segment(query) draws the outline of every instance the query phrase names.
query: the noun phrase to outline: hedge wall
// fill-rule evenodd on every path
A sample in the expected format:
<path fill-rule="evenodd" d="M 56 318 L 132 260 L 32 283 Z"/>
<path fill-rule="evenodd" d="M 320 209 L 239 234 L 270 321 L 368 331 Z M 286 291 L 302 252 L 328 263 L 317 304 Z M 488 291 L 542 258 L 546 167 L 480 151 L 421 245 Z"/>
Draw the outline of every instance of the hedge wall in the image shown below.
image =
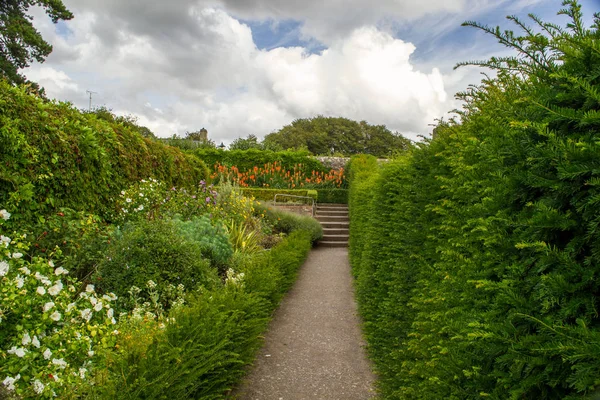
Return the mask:
<path fill-rule="evenodd" d="M 318 193 L 317 200 L 320 203 L 327 203 L 348 204 L 348 189 L 316 189 L 317 193 Z"/>
<path fill-rule="evenodd" d="M 246 171 L 251 169 L 255 166 L 262 166 L 268 163 L 279 162 L 284 169 L 293 169 L 296 164 L 303 164 L 303 171 L 309 175 L 313 171 L 329 172 L 330 169 L 314 158 L 310 157 L 308 151 L 287 151 L 275 152 L 268 150 L 248 149 L 250 150 L 235 150 L 227 151 L 215 149 L 198 149 L 192 153 L 202 160 L 211 168 L 217 163 L 230 167 L 235 166 L 241 171 Z"/>
<path fill-rule="evenodd" d="M 548 39 L 561 64 L 544 64 L 548 58 L 529 63 L 531 54 L 524 54 L 510 68 L 521 72 L 510 74 L 504 71 L 461 97 L 465 102 L 461 121 L 439 125 L 435 140 L 420 144 L 416 149 L 378 168 L 365 158 L 352 159 L 350 170 L 350 254 L 370 353 L 379 372 L 381 397 L 388 399 L 568 399 L 595 398 L 600 392 L 600 279 L 600 140 L 600 103 L 597 92 L 600 56 L 597 50 L 597 29 L 577 29 L 582 24 L 577 3 L 569 1 L 565 11 L 573 19 L 570 32 Z M 516 44 L 535 52 L 532 43 L 544 47 L 538 36 L 524 36 Z"/>
<path fill-rule="evenodd" d="M 107 217 L 111 210 L 111 199 L 131 182 L 152 176 L 171 185 L 186 187 L 208 177 L 208 170 L 202 161 L 179 150 L 142 137 L 131 125 L 115 121 L 112 116 L 81 112 L 68 103 L 59 103 L 46 101 L 27 93 L 25 88 L 13 87 L 4 81 L 0 81 L 0 184 L 0 205 L 10 211 L 18 210 L 22 220 L 17 222 L 29 222 L 60 207 L 89 211 Z"/>
<path fill-rule="evenodd" d="M 253 188 L 250 187 L 246 188 L 240 188 L 241 192 L 247 197 L 253 197 L 258 200 L 265 201 L 273 201 L 276 194 L 284 194 L 296 196 L 301 196 L 310 197 L 317 200 L 318 194 L 316 190 L 306 189 L 277 189 L 257 188 Z M 281 201 L 293 200 L 293 198 L 287 197 L 283 197 Z"/>

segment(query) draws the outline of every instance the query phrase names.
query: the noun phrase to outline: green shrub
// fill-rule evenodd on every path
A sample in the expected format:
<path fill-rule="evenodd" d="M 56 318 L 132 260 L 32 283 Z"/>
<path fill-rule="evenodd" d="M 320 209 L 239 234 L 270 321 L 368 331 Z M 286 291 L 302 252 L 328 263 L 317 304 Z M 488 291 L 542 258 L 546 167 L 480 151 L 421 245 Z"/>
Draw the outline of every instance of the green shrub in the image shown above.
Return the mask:
<path fill-rule="evenodd" d="M 288 234 L 298 230 L 309 232 L 312 243 L 322 238 L 323 234 L 322 228 L 319 222 L 314 218 L 280 210 L 279 209 L 267 207 L 263 205 L 256 205 L 256 212 L 264 214 L 266 218 L 273 226 L 276 233 L 284 233 Z"/>
<path fill-rule="evenodd" d="M 108 292 L 114 292 L 125 306 L 132 306 L 126 302 L 129 291 L 133 286 L 144 288 L 150 279 L 157 284 L 160 289 L 172 284 L 183 284 L 187 290 L 192 290 L 200 286 L 213 287 L 218 281 L 216 269 L 210 268 L 210 262 L 202 255 L 207 247 L 197 241 L 202 232 L 200 226 L 191 222 L 187 224 L 165 220 L 156 220 L 150 221 L 143 220 L 128 225 L 117 231 L 107 251 L 106 258 L 100 263 L 94 281 L 101 290 Z M 193 241 L 187 236 L 194 236 Z"/>
<path fill-rule="evenodd" d="M 177 219 L 173 220 L 177 233 L 184 238 L 199 245 L 202 253 L 203 257 L 209 260 L 213 266 L 223 271 L 233 253 L 233 249 L 226 228 L 222 226 L 212 224 L 211 219 L 206 216 L 199 216 L 187 221 L 182 221 Z"/>
<path fill-rule="evenodd" d="M 348 203 L 348 189 L 317 189 L 318 195 L 317 199 L 319 203 L 327 203 L 344 204 Z"/>

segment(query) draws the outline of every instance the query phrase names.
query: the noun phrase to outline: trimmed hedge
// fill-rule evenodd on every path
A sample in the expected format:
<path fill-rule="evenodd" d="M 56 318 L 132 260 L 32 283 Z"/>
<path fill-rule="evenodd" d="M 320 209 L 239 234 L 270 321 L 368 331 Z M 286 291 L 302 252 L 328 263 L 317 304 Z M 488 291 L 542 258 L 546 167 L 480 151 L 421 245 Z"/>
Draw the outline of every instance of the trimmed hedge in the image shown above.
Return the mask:
<path fill-rule="evenodd" d="M 111 214 L 113 201 L 121 190 L 131 183 L 144 178 L 153 177 L 173 186 L 184 187 L 192 186 L 209 177 L 209 171 L 202 161 L 177 149 L 143 137 L 133 125 L 117 119 L 107 112 L 83 113 L 67 103 L 50 102 L 27 93 L 25 87 L 14 87 L 4 81 L 0 81 L 0 169 L 0 204 L 9 211 L 18 211 L 10 222 L 19 224 L 30 223 L 63 207 L 90 212 L 106 217 Z"/>
<path fill-rule="evenodd" d="M 546 64 L 548 60 L 540 56 L 535 63 L 527 53 L 509 62 L 516 75 L 503 71 L 462 96 L 465 103 L 461 121 L 438 125 L 434 141 L 422 143 L 408 153 L 378 168 L 365 158 L 353 158 L 350 168 L 350 257 L 356 280 L 357 294 L 371 356 L 377 368 L 382 399 L 567 399 L 596 398 L 600 390 L 600 279 L 600 125 L 598 95 L 600 56 L 596 50 L 598 29 L 576 29 L 582 22 L 576 2 L 567 2 L 564 14 L 572 16 L 572 29 L 548 39 L 549 46 L 537 35 L 505 39 L 539 56 L 542 48 L 562 61 L 558 64 Z"/>
<path fill-rule="evenodd" d="M 318 193 L 317 201 L 320 203 L 327 203 L 344 204 L 348 203 L 348 189 L 315 189 Z"/>
<path fill-rule="evenodd" d="M 249 197 L 253 197 L 257 200 L 264 201 L 274 201 L 274 196 L 277 194 L 285 194 L 289 195 L 310 197 L 317 200 L 318 196 L 317 190 L 305 189 L 277 189 L 257 188 L 253 188 L 249 187 L 247 188 L 240 188 L 240 190 L 244 196 Z M 293 198 L 286 198 L 290 200 L 293 200 Z M 284 196 L 284 200 L 286 199 Z"/>
<path fill-rule="evenodd" d="M 314 158 L 310 157 L 309 151 L 286 151 L 276 152 L 269 150 L 250 149 L 246 150 L 233 150 L 227 151 L 215 149 L 197 149 L 192 153 L 199 159 L 203 161 L 212 169 L 215 164 L 219 163 L 228 167 L 235 166 L 241 171 L 251 170 L 254 166 L 262 166 L 268 163 L 278 162 L 285 169 L 292 169 L 298 164 L 302 164 L 302 169 L 304 173 L 310 176 L 312 171 L 330 172 L 330 169 Z"/>

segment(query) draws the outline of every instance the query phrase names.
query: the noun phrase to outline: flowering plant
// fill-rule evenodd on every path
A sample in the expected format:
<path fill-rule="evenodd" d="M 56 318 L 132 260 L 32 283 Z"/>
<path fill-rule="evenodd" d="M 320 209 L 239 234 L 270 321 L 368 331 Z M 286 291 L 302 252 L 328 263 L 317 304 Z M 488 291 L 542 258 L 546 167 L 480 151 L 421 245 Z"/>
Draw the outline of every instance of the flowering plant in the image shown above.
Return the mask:
<path fill-rule="evenodd" d="M 21 397 L 48 398 L 68 393 L 71 386 L 82 384 L 94 364 L 97 347 L 109 348 L 114 345 L 117 332 L 113 326 L 116 322 L 111 304 L 117 298 L 111 293 L 101 297 L 96 294 L 93 285 L 89 285 L 78 295 L 77 281 L 69 276 L 69 272 L 54 263 L 62 256 L 58 249 L 44 257 L 26 257 L 29 246 L 25 240 L 27 235 L 14 233 L 10 236 L 0 235 L 0 359 L 4 360 L 0 366 L 0 381 L 6 389 Z"/>

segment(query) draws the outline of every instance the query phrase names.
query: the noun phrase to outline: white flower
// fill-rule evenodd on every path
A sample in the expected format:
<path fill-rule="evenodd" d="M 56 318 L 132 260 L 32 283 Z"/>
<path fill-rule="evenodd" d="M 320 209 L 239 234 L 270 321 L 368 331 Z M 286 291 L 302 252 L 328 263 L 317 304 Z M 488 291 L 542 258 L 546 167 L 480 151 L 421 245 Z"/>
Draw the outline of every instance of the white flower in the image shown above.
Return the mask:
<path fill-rule="evenodd" d="M 144 197 L 144 194 L 143 193 L 139 193 L 140 198 L 141 197 Z"/>
<path fill-rule="evenodd" d="M 66 311 L 66 312 L 70 312 L 75 306 L 77 304 L 73 302 L 73 303 L 68 304 Z"/>
<path fill-rule="evenodd" d="M 88 353 L 87 353 L 89 357 L 93 357 L 95 353 L 94 351 L 90 350 L 89 349 Z"/>
<path fill-rule="evenodd" d="M 52 352 L 47 348 L 43 353 L 43 355 L 44 359 L 48 360 L 52 356 Z"/>
<path fill-rule="evenodd" d="M 121 191 L 121 195 L 125 195 L 125 191 Z"/>
<path fill-rule="evenodd" d="M 45 295 L 46 293 L 46 291 L 44 287 L 41 286 L 37 288 L 36 291 L 39 295 Z"/>
<path fill-rule="evenodd" d="M 22 288 L 24 285 L 24 278 L 19 275 L 15 278 L 15 280 L 17 288 Z"/>
<path fill-rule="evenodd" d="M 81 379 L 85 379 L 85 375 L 87 371 L 87 369 L 85 368 L 79 368 L 79 377 L 80 375 Z"/>
<path fill-rule="evenodd" d="M 13 354 L 21 358 L 24 357 L 27 351 L 26 349 L 22 348 L 18 348 L 15 346 L 14 346 L 9 350 L 6 352 L 9 354 Z"/>
<path fill-rule="evenodd" d="M 23 346 L 26 346 L 30 344 L 31 342 L 31 338 L 28 332 L 27 332 L 23 335 L 22 342 Z"/>
<path fill-rule="evenodd" d="M 62 359 L 58 359 L 54 358 L 53 360 L 52 358 L 52 363 L 62 369 L 64 369 L 67 367 L 67 363 L 61 358 Z"/>
<path fill-rule="evenodd" d="M 11 242 L 11 238 L 7 237 L 3 235 L 0 235 L 0 243 L 4 244 L 5 247 L 9 247 L 8 246 Z"/>
<path fill-rule="evenodd" d="M 109 319 L 114 317 L 114 310 L 111 308 L 107 310 L 107 316 Z"/>
<path fill-rule="evenodd" d="M 43 311 L 46 312 L 53 308 L 55 305 L 55 303 L 53 302 L 46 302 L 43 307 Z"/>
<path fill-rule="evenodd" d="M 113 316 L 113 318 L 111 318 L 111 322 L 114 326 L 117 322 L 116 320 Z"/>
<path fill-rule="evenodd" d="M 53 268 L 55 267 L 55 265 L 52 260 L 49 260 L 48 263 L 49 266 Z"/>
<path fill-rule="evenodd" d="M 40 343 L 38 338 L 36 337 L 38 336 L 34 336 L 32 339 L 32 343 L 36 348 L 40 348 Z"/>
<path fill-rule="evenodd" d="M 54 296 L 58 295 L 63 288 L 63 285 L 61 281 L 59 280 L 52 286 L 48 289 L 48 293 L 52 296 Z"/>
<path fill-rule="evenodd" d="M 56 311 L 50 315 L 50 318 L 55 321 L 59 321 L 61 318 L 61 314 L 57 311 Z"/>
<path fill-rule="evenodd" d="M 2 209 L 1 211 L 0 209 L 0 218 L 4 218 L 2 219 L 7 220 L 11 217 L 11 213 L 9 213 L 6 209 Z"/>
<path fill-rule="evenodd" d="M 28 275 L 32 272 L 26 267 L 23 267 L 19 268 L 19 271 L 23 272 L 26 275 Z"/>
<path fill-rule="evenodd" d="M 58 267 L 55 271 L 55 275 L 62 275 L 60 274 L 67 275 L 69 272 L 67 270 L 62 267 Z"/>
<path fill-rule="evenodd" d="M 86 287 L 86 292 L 91 293 L 93 293 L 95 289 L 94 285 L 90 284 L 89 283 Z"/>
<path fill-rule="evenodd" d="M 50 285 L 53 283 L 46 277 L 38 272 L 36 272 L 34 276 L 35 278 L 45 285 L 49 286 Z"/>
<path fill-rule="evenodd" d="M 43 383 L 36 379 L 37 380 L 34 380 L 32 384 L 33 386 L 33 390 L 34 390 L 36 394 L 41 394 L 44 390 L 45 387 Z"/>
<path fill-rule="evenodd" d="M 94 306 L 98 303 L 98 299 L 94 296 L 91 296 L 89 299 L 90 302 L 92 306 Z"/>
<path fill-rule="evenodd" d="M 132 199 L 130 198 L 126 198 L 126 202 L 131 203 L 132 201 Z"/>
<path fill-rule="evenodd" d="M 3 382 L 3 385 L 6 386 L 7 390 L 11 391 L 15 390 L 15 388 L 14 383 L 18 380 L 20 379 L 20 373 L 13 378 L 9 376 L 6 377 Z"/>
<path fill-rule="evenodd" d="M 103 305 L 101 301 L 98 301 L 96 305 L 94 306 L 94 310 L 97 312 L 101 311 L 103 307 Z"/>
<path fill-rule="evenodd" d="M 16 252 L 12 254 L 12 258 L 15 259 L 19 259 L 23 257 L 23 254 L 19 252 Z"/>
<path fill-rule="evenodd" d="M 91 310 L 89 309 L 85 309 L 81 311 L 81 317 L 88 322 L 91 320 L 93 314 Z"/>
<path fill-rule="evenodd" d="M 4 276 L 8 273 L 9 269 L 9 264 L 5 261 L 0 261 L 0 277 Z"/>
<path fill-rule="evenodd" d="M 141 204 L 137 209 L 138 211 L 142 211 L 144 208 L 143 204 L 142 206 Z"/>

